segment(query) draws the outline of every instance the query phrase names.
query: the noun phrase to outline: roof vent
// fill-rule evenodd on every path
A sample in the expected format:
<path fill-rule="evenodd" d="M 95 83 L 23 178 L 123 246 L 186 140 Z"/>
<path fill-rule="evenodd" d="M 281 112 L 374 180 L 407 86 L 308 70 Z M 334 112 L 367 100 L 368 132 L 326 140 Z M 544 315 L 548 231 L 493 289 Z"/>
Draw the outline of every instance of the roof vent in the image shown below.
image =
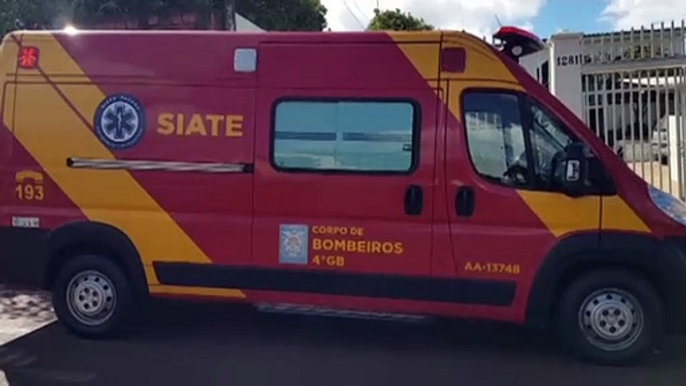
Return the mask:
<path fill-rule="evenodd" d="M 257 50 L 253 48 L 239 48 L 235 50 L 234 59 L 234 71 L 244 73 L 251 73 L 256 71 L 257 67 Z"/>

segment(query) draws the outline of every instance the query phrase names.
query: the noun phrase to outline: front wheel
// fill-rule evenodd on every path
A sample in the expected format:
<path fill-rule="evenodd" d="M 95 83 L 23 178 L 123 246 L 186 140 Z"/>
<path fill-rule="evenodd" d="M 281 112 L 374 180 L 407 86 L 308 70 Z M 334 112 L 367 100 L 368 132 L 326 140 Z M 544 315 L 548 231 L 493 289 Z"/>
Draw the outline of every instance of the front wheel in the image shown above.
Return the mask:
<path fill-rule="evenodd" d="M 78 256 L 68 261 L 57 274 L 52 291 L 53 303 L 57 317 L 64 326 L 71 332 L 79 336 L 87 338 L 97 338 L 113 336 L 123 331 L 129 320 L 132 307 L 132 292 L 128 278 L 118 266 L 108 259 L 100 256 Z"/>
<path fill-rule="evenodd" d="M 572 283 L 562 294 L 557 315 L 558 334 L 560 339 L 574 354 L 589 362 L 608 365 L 624 365 L 638 362 L 654 351 L 664 334 L 663 311 L 660 298 L 650 284 L 643 278 L 630 272 L 619 270 L 609 270 L 588 273 Z"/>

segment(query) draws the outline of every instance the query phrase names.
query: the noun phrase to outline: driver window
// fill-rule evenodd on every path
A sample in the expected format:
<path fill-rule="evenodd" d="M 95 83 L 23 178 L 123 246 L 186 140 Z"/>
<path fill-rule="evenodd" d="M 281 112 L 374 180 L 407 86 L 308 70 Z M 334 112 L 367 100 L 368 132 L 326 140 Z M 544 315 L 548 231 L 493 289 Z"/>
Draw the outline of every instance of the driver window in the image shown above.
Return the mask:
<path fill-rule="evenodd" d="M 562 126 L 542 109 L 537 105 L 531 101 L 529 106 L 532 120 L 532 126 L 530 131 L 533 154 L 533 158 L 535 163 L 534 171 L 536 176 L 538 187 L 546 189 L 551 189 L 554 187 L 553 168 L 555 164 L 553 158 L 567 146 L 575 141 L 570 136 L 566 134 Z"/>
<path fill-rule="evenodd" d="M 518 96 L 513 94 L 494 92 L 469 92 L 463 96 L 463 105 L 469 152 L 476 171 L 483 177 L 493 182 L 515 187 L 531 185 L 529 169 L 527 159 L 519 100 Z"/>

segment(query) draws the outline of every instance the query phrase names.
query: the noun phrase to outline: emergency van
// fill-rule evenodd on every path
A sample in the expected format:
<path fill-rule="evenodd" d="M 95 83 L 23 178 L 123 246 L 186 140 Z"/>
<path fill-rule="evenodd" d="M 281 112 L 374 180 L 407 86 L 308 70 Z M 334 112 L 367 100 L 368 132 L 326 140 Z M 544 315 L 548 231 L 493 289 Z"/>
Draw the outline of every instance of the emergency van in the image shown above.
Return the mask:
<path fill-rule="evenodd" d="M 173 296 L 224 299 L 259 304 L 324 307 L 353 312 L 379 312 L 506 321 L 553 333 L 577 357 L 603 364 L 637 363 L 656 348 L 665 335 L 682 332 L 686 326 L 686 209 L 683 203 L 644 182 L 567 108 L 523 70 L 512 55 L 469 34 L 457 32 L 266 33 L 139 31 L 16 31 L 4 37 L 0 57 L 3 128 L 0 135 L 0 215 L 1 233 L 0 275 L 2 282 L 50 290 L 58 320 L 78 337 L 97 338 L 123 333 L 150 297 Z"/>

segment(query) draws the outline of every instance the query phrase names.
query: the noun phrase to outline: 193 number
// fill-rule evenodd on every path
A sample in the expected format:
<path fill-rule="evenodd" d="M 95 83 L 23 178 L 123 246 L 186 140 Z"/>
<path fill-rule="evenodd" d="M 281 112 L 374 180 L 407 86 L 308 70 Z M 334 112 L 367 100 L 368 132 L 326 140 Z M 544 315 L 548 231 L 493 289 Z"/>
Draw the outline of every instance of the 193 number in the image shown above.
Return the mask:
<path fill-rule="evenodd" d="M 44 188 L 42 185 L 34 184 L 18 184 L 15 189 L 15 192 L 18 199 L 24 201 L 42 201 L 44 198 Z"/>

